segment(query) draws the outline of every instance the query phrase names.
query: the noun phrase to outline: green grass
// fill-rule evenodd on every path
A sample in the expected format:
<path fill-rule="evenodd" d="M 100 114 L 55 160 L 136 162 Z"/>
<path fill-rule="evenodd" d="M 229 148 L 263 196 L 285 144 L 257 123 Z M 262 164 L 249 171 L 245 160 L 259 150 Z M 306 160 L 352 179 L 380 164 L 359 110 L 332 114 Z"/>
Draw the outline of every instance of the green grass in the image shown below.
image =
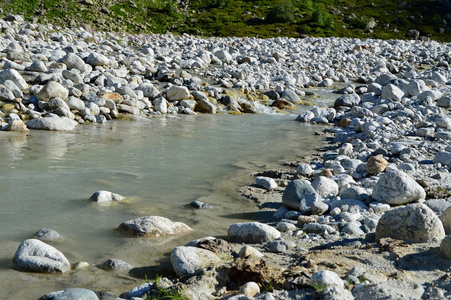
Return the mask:
<path fill-rule="evenodd" d="M 101 7 L 95 0 L 93 5 L 77 0 L 32 0 L 0 1 L 4 14 L 14 13 L 23 15 L 26 20 L 34 20 L 44 23 L 49 22 L 65 26 L 70 23 L 82 25 L 86 24 L 97 30 L 118 31 L 126 31 L 130 33 L 164 33 L 168 31 L 178 34 L 185 33 L 207 36 L 226 36 L 249 37 L 258 36 L 264 38 L 279 36 L 295 37 L 310 36 L 328 36 L 387 39 L 406 39 L 407 30 L 416 29 L 423 35 L 442 42 L 451 42 L 451 29 L 442 21 L 451 9 L 451 1 L 411 0 L 397 1 L 375 0 L 278 0 L 274 1 L 264 0 L 243 0 L 239 1 L 225 0 L 206 0 L 190 1 L 190 7 L 180 7 L 175 0 L 168 1 L 158 0 L 111 0 Z M 372 31 L 368 26 L 368 21 L 373 18 L 378 23 Z M 440 27 L 445 29 L 443 33 L 439 33 Z"/>

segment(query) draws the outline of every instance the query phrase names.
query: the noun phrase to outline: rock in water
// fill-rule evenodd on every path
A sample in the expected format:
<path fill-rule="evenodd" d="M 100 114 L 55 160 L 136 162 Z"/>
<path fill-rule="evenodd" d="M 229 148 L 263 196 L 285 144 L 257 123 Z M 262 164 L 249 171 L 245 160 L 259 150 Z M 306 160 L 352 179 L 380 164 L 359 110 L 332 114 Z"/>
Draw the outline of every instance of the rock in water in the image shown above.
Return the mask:
<path fill-rule="evenodd" d="M 89 199 L 94 202 L 101 203 L 106 203 L 114 201 L 120 201 L 118 202 L 125 200 L 126 198 L 118 194 L 107 191 L 101 190 L 102 191 L 98 191 L 91 195 L 91 196 Z"/>
<path fill-rule="evenodd" d="M 280 237 L 281 236 L 280 232 L 276 229 L 266 224 L 261 223 L 257 222 L 250 222 L 246 223 L 237 223 L 233 224 L 229 227 L 228 232 L 229 241 L 240 243 L 240 242 L 251 243 L 262 243 L 272 241 Z"/>
<path fill-rule="evenodd" d="M 99 299 L 96 294 L 92 291 L 87 289 L 81 288 L 72 288 L 60 291 L 52 292 L 40 298 L 42 300 L 76 300 L 74 299 L 81 300 L 99 300 Z"/>
<path fill-rule="evenodd" d="M 171 263 L 175 272 L 179 276 L 191 276 L 195 275 L 199 273 L 204 269 L 219 262 L 219 258 L 212 252 L 208 250 L 203 249 L 194 247 L 180 246 L 172 250 L 171 257 Z"/>
<path fill-rule="evenodd" d="M 400 171 L 393 170 L 383 174 L 378 181 L 375 186 L 372 194 L 372 198 L 380 202 L 392 205 L 400 205 L 422 200 L 424 200 L 426 196 L 424 189 L 411 177 L 405 173 Z"/>
<path fill-rule="evenodd" d="M 442 223 L 438 217 L 430 208 L 423 204 L 419 203 L 415 203 L 407 206 L 393 209 L 385 213 L 379 220 L 376 229 L 376 240 L 386 237 L 413 242 L 436 242 L 441 240 L 445 235 L 445 231 Z"/>
<path fill-rule="evenodd" d="M 37 239 L 28 239 L 21 243 L 16 252 L 13 259 L 13 263 L 18 267 L 22 269 L 38 272 L 49 273 L 64 273 L 70 271 L 70 264 L 66 257 L 58 250 L 51 246 Z"/>
<path fill-rule="evenodd" d="M 40 118 L 31 120 L 26 123 L 27 127 L 31 129 L 49 130 L 58 131 L 71 131 L 75 129 L 75 128 L 78 124 L 77 122 L 66 117 L 43 117 L 45 118 Z"/>
<path fill-rule="evenodd" d="M 165 217 L 157 216 L 150 216 L 146 217 L 143 217 L 128 221 L 122 223 L 118 228 L 119 229 L 137 236 L 149 236 L 156 237 L 166 235 L 171 235 L 184 233 L 188 231 L 192 230 L 189 226 L 183 223 L 179 222 L 173 222 Z"/>

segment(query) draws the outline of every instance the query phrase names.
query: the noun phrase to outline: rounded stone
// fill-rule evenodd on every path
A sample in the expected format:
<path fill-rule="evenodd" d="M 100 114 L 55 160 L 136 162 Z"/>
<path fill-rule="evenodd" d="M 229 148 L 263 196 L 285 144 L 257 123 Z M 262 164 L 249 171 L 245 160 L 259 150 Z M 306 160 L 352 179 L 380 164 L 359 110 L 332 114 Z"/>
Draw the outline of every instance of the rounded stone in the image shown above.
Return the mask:
<path fill-rule="evenodd" d="M 441 242 L 440 247 L 441 252 L 449 259 L 451 259 L 451 235 L 447 235 Z"/>
<path fill-rule="evenodd" d="M 433 242 L 440 241 L 445 235 L 445 231 L 442 223 L 438 217 L 430 208 L 423 204 L 420 203 L 410 204 L 410 205 L 393 209 L 382 215 L 378 222 L 376 229 L 376 240 L 386 237 L 412 242 Z"/>

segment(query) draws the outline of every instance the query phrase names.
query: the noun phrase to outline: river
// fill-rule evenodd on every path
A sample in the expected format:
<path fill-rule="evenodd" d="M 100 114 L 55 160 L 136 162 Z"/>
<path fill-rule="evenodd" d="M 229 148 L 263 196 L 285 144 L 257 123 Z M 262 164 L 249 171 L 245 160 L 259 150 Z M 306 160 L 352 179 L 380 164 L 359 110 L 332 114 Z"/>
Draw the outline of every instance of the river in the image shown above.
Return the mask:
<path fill-rule="evenodd" d="M 314 133 L 323 128 L 294 121 L 295 115 L 272 114 L 240 115 L 224 115 L 162 116 L 141 122 L 111 121 L 105 124 L 79 126 L 75 132 L 32 131 L 26 135 L 0 131 L 0 205 L 0 289 L 2 296 L 11 299 L 35 299 L 49 292 L 74 287 L 81 287 L 119 294 L 144 282 L 144 274 L 150 278 L 168 271 L 168 254 L 174 247 L 204 236 L 226 236 L 229 225 L 241 221 L 258 220 L 258 215 L 255 203 L 242 197 L 237 190 L 241 186 L 253 183 L 252 172 L 279 166 L 284 160 L 296 160 L 320 147 L 322 142 Z M 14 270 L 11 261 L 17 248 L 22 241 L 33 236 L 40 228 L 50 228 L 60 233 L 64 239 L 50 244 L 65 254 L 71 264 L 87 261 L 91 266 L 64 274 L 49 275 Z M 194 229 L 191 233 L 177 237 L 134 238 L 114 230 L 121 222 L 149 215 L 157 215 L 186 223 Z M 100 205 L 89 201 L 89 197 L 98 190 L 108 190 L 128 197 L 127 201 L 110 205 Z M 107 271 L 94 267 L 110 258 L 121 259 L 135 266 L 131 272 Z M 214 209 L 196 210 L 187 205 L 196 199 L 213 205 Z"/>

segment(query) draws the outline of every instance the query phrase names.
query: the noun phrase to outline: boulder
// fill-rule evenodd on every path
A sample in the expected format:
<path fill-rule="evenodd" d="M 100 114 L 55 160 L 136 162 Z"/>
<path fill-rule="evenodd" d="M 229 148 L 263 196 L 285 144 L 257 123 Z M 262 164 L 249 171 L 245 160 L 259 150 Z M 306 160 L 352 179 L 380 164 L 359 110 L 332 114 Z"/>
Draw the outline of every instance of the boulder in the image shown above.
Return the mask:
<path fill-rule="evenodd" d="M 99 191 L 98 191 L 92 194 L 89 199 L 94 202 L 101 203 L 108 203 L 114 201 L 120 201 L 118 202 L 125 200 L 126 198 L 118 194 L 103 190 Z"/>
<path fill-rule="evenodd" d="M 278 186 L 274 179 L 267 177 L 261 176 L 257 176 L 255 179 L 257 185 L 266 189 L 267 190 L 271 190 L 277 188 Z"/>
<path fill-rule="evenodd" d="M 327 196 L 331 195 L 336 196 L 339 192 L 339 188 L 337 183 L 333 180 L 329 178 L 323 176 L 319 176 L 313 181 L 312 181 L 311 185 L 320 196 Z"/>
<path fill-rule="evenodd" d="M 51 99 L 57 97 L 61 98 L 61 99 L 65 100 L 67 99 L 69 95 L 69 91 L 63 86 L 59 83 L 55 81 L 49 81 L 39 92 L 37 95 L 38 100 L 47 102 Z"/>
<path fill-rule="evenodd" d="M 445 151 L 440 151 L 434 156 L 433 161 L 433 163 L 439 163 L 443 165 L 451 165 L 451 152 Z"/>
<path fill-rule="evenodd" d="M 166 97 L 168 101 L 179 101 L 184 99 L 188 99 L 190 98 L 190 94 L 188 88 L 184 86 L 171 86 L 166 92 Z"/>
<path fill-rule="evenodd" d="M 451 259 L 451 235 L 447 235 L 441 242 L 440 245 L 440 249 L 443 254 L 449 259 Z"/>
<path fill-rule="evenodd" d="M 400 205 L 412 202 L 424 200 L 426 196 L 424 189 L 411 177 L 402 171 L 392 170 L 382 175 L 377 182 L 373 190 L 372 197 L 374 200 L 392 205 Z"/>
<path fill-rule="evenodd" d="M 93 52 L 89 54 L 86 60 L 86 63 L 94 67 L 99 66 L 109 66 L 111 63 L 109 58 L 102 54 Z"/>
<path fill-rule="evenodd" d="M 347 94 L 343 95 L 336 99 L 334 103 L 334 107 L 338 107 L 343 106 L 348 107 L 352 107 L 359 104 L 360 100 L 361 100 L 359 96 L 355 93 L 351 93 L 353 94 Z"/>
<path fill-rule="evenodd" d="M 16 252 L 13 259 L 13 263 L 19 268 L 32 271 L 46 273 L 64 273 L 70 271 L 70 264 L 66 257 L 60 251 L 49 245 L 37 239 L 28 239 L 21 243 Z"/>
<path fill-rule="evenodd" d="M 190 227 L 183 223 L 179 222 L 173 222 L 167 218 L 159 216 L 150 216 L 146 217 L 143 217 L 121 223 L 118 229 L 127 232 L 131 233 L 136 236 L 147 236 L 156 237 L 160 236 L 169 235 L 181 234 L 186 232 L 192 230 Z"/>
<path fill-rule="evenodd" d="M 184 246 L 180 246 L 175 248 L 171 253 L 171 263 L 174 270 L 178 276 L 192 276 L 200 273 L 208 267 L 216 264 L 220 262 L 220 259 L 211 251 L 195 247 Z"/>
<path fill-rule="evenodd" d="M 402 97 L 404 96 L 404 92 L 399 88 L 396 86 L 392 84 L 387 84 L 389 85 L 384 86 L 382 90 L 381 97 L 384 99 L 390 99 L 397 102 L 401 101 Z"/>
<path fill-rule="evenodd" d="M 323 270 L 313 273 L 313 274 L 311 278 L 312 283 L 319 285 L 333 286 L 344 287 L 344 283 L 342 279 L 334 272 L 327 270 Z"/>
<path fill-rule="evenodd" d="M 300 205 L 302 200 L 310 199 L 311 197 L 312 203 L 316 198 L 317 193 L 308 180 L 297 179 L 290 182 L 285 189 L 283 193 L 282 198 L 283 204 L 287 207 L 292 209 L 299 210 Z M 311 205 L 306 205 L 309 206 Z"/>
<path fill-rule="evenodd" d="M 67 53 L 62 59 L 61 57 L 61 62 L 65 64 L 66 65 L 68 69 L 76 69 L 82 72 L 84 72 L 88 70 L 88 67 L 81 57 L 80 57 L 73 53 Z"/>
<path fill-rule="evenodd" d="M 448 207 L 439 217 L 442 223 L 446 234 L 451 234 L 451 207 Z"/>
<path fill-rule="evenodd" d="M 441 240 L 445 235 L 445 231 L 442 223 L 438 217 L 430 208 L 423 204 L 420 203 L 410 204 L 410 205 L 393 209 L 383 214 L 379 220 L 376 229 L 376 240 L 386 237 L 412 242 L 418 242 L 422 243 L 427 242 L 436 242 Z"/>
<path fill-rule="evenodd" d="M 239 243 L 243 242 L 246 243 L 261 243 L 273 241 L 281 236 L 280 232 L 276 229 L 266 224 L 261 223 L 257 222 L 249 222 L 247 223 L 236 223 L 231 225 L 228 230 L 228 235 L 229 241 Z"/>
<path fill-rule="evenodd" d="M 35 233 L 34 238 L 38 239 L 44 242 L 53 242 L 59 240 L 63 239 L 62 238 L 60 234 L 54 230 L 47 228 L 42 228 Z"/>
<path fill-rule="evenodd" d="M 46 117 L 34 119 L 27 122 L 26 124 L 29 129 L 49 130 L 58 131 L 73 131 L 78 124 L 77 122 L 66 117 L 58 117 Z"/>
<path fill-rule="evenodd" d="M 96 293 L 90 290 L 82 288 L 72 288 L 64 290 L 49 293 L 40 298 L 40 300 L 94 300 L 99 300 L 99 299 L 96 294 Z"/>
<path fill-rule="evenodd" d="M 24 78 L 21 76 L 19 72 L 13 69 L 7 69 L 5 70 L 0 72 L 0 83 L 4 83 L 5 81 L 10 80 L 22 91 L 27 89 L 28 85 Z"/>

